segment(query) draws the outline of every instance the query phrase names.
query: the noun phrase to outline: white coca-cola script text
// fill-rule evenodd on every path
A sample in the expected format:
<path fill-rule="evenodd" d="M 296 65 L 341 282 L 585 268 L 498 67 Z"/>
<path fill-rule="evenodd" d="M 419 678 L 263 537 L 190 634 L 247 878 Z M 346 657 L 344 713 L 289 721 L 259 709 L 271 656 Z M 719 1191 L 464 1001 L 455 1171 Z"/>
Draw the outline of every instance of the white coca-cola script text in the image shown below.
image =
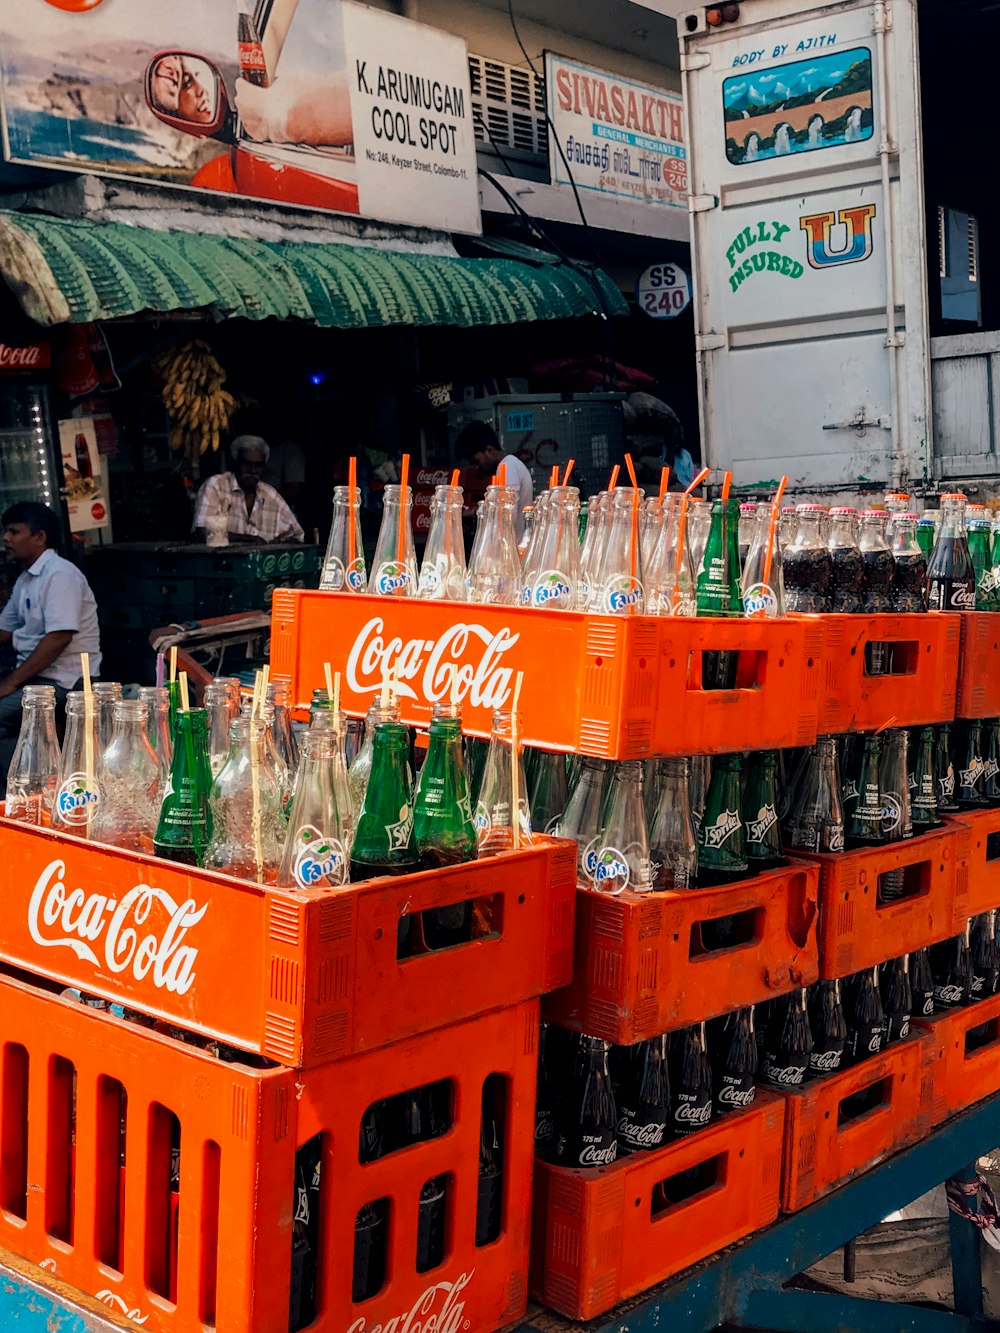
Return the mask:
<path fill-rule="evenodd" d="M 365 1317 L 357 1318 L 348 1328 L 346 1333 L 458 1333 L 466 1327 L 464 1291 L 471 1283 L 475 1270 L 462 1274 L 452 1282 L 443 1281 L 430 1286 L 415 1300 L 410 1308 L 369 1327 Z"/>
<path fill-rule="evenodd" d="M 457 693 L 459 702 L 467 700 L 474 707 L 494 710 L 503 708 L 511 697 L 514 667 L 501 665 L 501 659 L 518 643 L 520 636 L 505 627 L 495 633 L 478 624 L 460 622 L 452 625 L 436 640 L 418 638 L 405 641 L 398 637 L 385 637 L 384 620 L 375 616 L 363 626 L 350 651 L 347 664 L 347 680 L 350 690 L 360 694 L 376 694 L 398 662 L 398 695 L 432 704 L 450 696 L 454 669 L 457 665 Z"/>

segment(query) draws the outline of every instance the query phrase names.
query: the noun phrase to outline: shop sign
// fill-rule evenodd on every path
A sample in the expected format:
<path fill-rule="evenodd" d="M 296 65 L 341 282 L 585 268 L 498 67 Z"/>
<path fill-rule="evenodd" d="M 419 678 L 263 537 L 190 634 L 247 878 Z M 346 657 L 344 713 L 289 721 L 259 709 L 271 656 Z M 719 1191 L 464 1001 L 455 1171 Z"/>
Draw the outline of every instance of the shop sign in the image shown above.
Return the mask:
<path fill-rule="evenodd" d="M 9 160 L 79 172 L 88 171 L 375 218 L 383 221 L 470 233 L 481 229 L 467 44 L 459 37 L 347 0 L 258 0 L 255 17 L 235 0 L 199 0 L 198 4 L 162 5 L 143 0 L 115 0 L 114 4 L 63 3 L 0 15 L 0 91 Z"/>
<path fill-rule="evenodd" d="M 687 153 L 684 143 L 682 101 L 679 94 L 630 80 L 551 53 L 546 53 L 546 91 L 549 116 L 555 131 L 550 137 L 550 174 L 553 185 L 589 190 L 634 201 L 668 207 L 687 208 Z"/>
<path fill-rule="evenodd" d="M 107 479 L 99 446 L 97 425 L 93 417 L 63 419 L 58 423 L 64 480 L 63 494 L 67 504 L 71 532 L 75 533 L 106 528 L 109 523 L 109 508 L 107 490 Z"/>
<path fill-rule="evenodd" d="M 35 343 L 19 347 L 0 342 L 0 372 L 19 372 L 48 369 L 51 364 L 51 349 L 47 342 Z"/>
<path fill-rule="evenodd" d="M 636 300 L 641 310 L 652 318 L 661 319 L 675 318 L 689 307 L 691 300 L 691 284 L 689 276 L 681 266 L 672 262 L 649 266 L 639 277 L 636 287 Z"/>

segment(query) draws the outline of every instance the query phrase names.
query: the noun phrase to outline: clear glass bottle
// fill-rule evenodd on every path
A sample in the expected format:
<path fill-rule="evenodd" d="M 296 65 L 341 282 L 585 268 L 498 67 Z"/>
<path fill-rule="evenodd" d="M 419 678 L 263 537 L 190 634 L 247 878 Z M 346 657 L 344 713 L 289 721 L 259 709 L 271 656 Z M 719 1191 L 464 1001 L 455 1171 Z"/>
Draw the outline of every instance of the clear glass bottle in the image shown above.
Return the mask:
<path fill-rule="evenodd" d="M 349 767 L 348 776 L 353 808 L 359 815 L 363 806 L 369 780 L 371 776 L 375 730 L 380 723 L 400 721 L 400 714 L 397 706 L 390 704 L 383 705 L 379 698 L 372 703 L 365 720 L 364 738 L 360 749 Z"/>
<path fill-rule="evenodd" d="M 331 757 L 331 779 L 337 804 L 345 849 L 350 853 L 359 810 L 355 804 L 350 782 L 346 756 L 348 721 L 343 713 L 336 715 L 330 700 L 329 707 L 313 709 L 310 730 L 330 734 L 332 738 Z"/>
<path fill-rule="evenodd" d="M 66 730 L 62 749 L 58 788 L 52 810 L 52 826 L 83 837 L 92 836 L 93 824 L 101 804 L 102 788 L 99 772 L 102 756 L 99 739 L 96 700 L 92 702 L 89 727 L 86 716 L 86 699 L 83 691 L 73 691 L 66 695 Z M 89 730 L 89 747 L 86 741 Z"/>
<path fill-rule="evenodd" d="M 617 764 L 614 769 L 607 820 L 598 841 L 591 885 L 600 892 L 616 895 L 626 890 L 636 894 L 652 892 L 653 885 L 649 843 L 644 811 L 642 788 L 643 772 L 641 762 L 625 761 Z"/>
<path fill-rule="evenodd" d="M 382 522 L 368 585 L 368 593 L 389 597 L 413 597 L 417 595 L 418 580 L 412 526 L 412 488 L 407 485 L 405 497 L 401 493 L 401 486 L 393 484 L 384 487 Z M 402 550 L 400 546 L 400 519 L 402 513 Z"/>
<path fill-rule="evenodd" d="M 613 493 L 610 523 L 600 563 L 591 578 L 590 612 L 609 615 L 642 614 L 645 604 L 645 589 L 641 550 L 638 538 L 638 511 L 644 493 L 628 488 L 619 488 Z M 633 511 L 636 515 L 635 541 L 633 543 Z"/>
<path fill-rule="evenodd" d="M 102 753 L 111 740 L 114 728 L 114 704 L 122 699 L 122 687 L 119 682 L 94 682 L 93 691 L 98 711 L 98 733 Z"/>
<path fill-rule="evenodd" d="M 517 499 L 516 488 L 497 485 L 488 488 L 481 522 L 482 536 L 470 559 L 468 574 L 468 599 L 474 603 L 492 605 L 515 605 L 520 601 L 521 585 L 521 567 L 514 527 L 514 511 Z"/>
<path fill-rule="evenodd" d="M 823 537 L 821 526 L 824 515 L 823 506 L 815 504 L 801 504 L 796 507 L 797 526 L 794 538 L 783 550 L 783 569 L 787 608 L 789 612 L 816 613 L 829 610 L 833 570 L 832 556 Z"/>
<path fill-rule="evenodd" d="M 144 686 L 139 688 L 138 697 L 146 707 L 147 713 L 146 729 L 148 738 L 157 756 L 165 780 L 170 771 L 173 749 L 173 740 L 170 722 L 170 700 L 169 691 L 164 687 Z"/>
<path fill-rule="evenodd" d="M 164 785 L 163 771 L 158 757 L 149 742 L 146 730 L 147 709 L 141 700 L 118 700 L 114 707 L 114 727 L 111 741 L 103 755 L 100 774 L 100 797 L 91 835 L 96 841 L 137 853 L 152 854 Z"/>
<path fill-rule="evenodd" d="M 558 486 L 550 489 L 530 570 L 525 571 L 525 590 L 529 606 L 550 610 L 573 610 L 577 607 L 580 572 L 580 552 L 578 538 L 579 508 L 579 489 L 569 486 Z"/>
<path fill-rule="evenodd" d="M 844 823 L 836 737 L 822 735 L 811 752 L 802 787 L 797 797 L 791 816 L 789 845 L 801 851 L 838 853 L 844 850 Z"/>
<path fill-rule="evenodd" d="M 362 593 L 368 589 L 360 520 L 360 492 L 356 486 L 352 502 L 349 486 L 337 486 L 334 490 L 332 523 L 320 581 L 320 589 L 324 591 L 339 591 Z M 350 538 L 353 527 L 353 544 Z"/>
<path fill-rule="evenodd" d="M 560 752 L 536 751 L 536 761 L 529 778 L 531 790 L 530 799 L 531 824 L 535 831 L 552 835 L 563 817 L 567 806 L 568 796 L 566 765 L 566 756 Z"/>
<path fill-rule="evenodd" d="M 498 710 L 493 713 L 491 741 L 473 819 L 477 835 L 480 857 L 510 850 L 513 845 L 512 712 Z M 518 766 L 518 816 L 521 847 L 529 846 L 532 841 L 529 800 L 522 747 L 519 743 L 516 761 Z"/>
<path fill-rule="evenodd" d="M 22 718 L 20 732 L 8 772 L 5 814 L 8 819 L 40 826 L 50 826 L 59 780 L 60 754 L 55 725 L 55 687 L 43 685 L 25 685 L 22 694 Z"/>
<path fill-rule="evenodd" d="M 419 575 L 418 596 L 423 599 L 441 601 L 463 601 L 466 596 L 466 579 L 467 575 L 462 521 L 464 494 L 461 486 L 439 485 L 435 489 L 430 508 L 430 526 Z"/>
<path fill-rule="evenodd" d="M 282 856 L 283 825 L 279 792 L 265 755 L 266 735 L 264 725 L 250 718 L 240 717 L 231 722 L 228 760 L 212 784 L 209 800 L 212 817 L 212 830 L 204 860 L 205 867 L 251 882 L 275 885 Z"/>
<path fill-rule="evenodd" d="M 909 512 L 894 514 L 891 530 L 892 534 L 891 549 L 895 567 L 893 586 L 893 610 L 903 613 L 919 613 L 927 611 L 927 560 L 916 539 L 917 515 Z"/>
<path fill-rule="evenodd" d="M 335 752 L 340 743 L 332 725 L 321 725 L 309 728 L 304 738 L 302 755 L 292 800 L 287 831 L 277 879 L 279 887 L 310 889 L 336 889 L 347 883 L 349 878 L 350 830 L 341 810 L 334 780 Z"/>
<path fill-rule="evenodd" d="M 531 604 L 531 595 L 534 585 L 534 575 L 538 568 L 537 561 L 542 537 L 546 524 L 546 517 L 549 507 L 550 491 L 542 491 L 533 506 L 533 519 L 530 533 L 519 544 L 522 568 L 522 584 L 519 603 L 526 606 Z"/>
<path fill-rule="evenodd" d="M 686 529 L 686 540 L 692 568 L 697 575 L 701 568 L 712 525 L 712 503 L 692 496 L 688 498 L 688 507 Z"/>
<path fill-rule="evenodd" d="M 742 514 L 745 506 L 741 506 L 740 525 L 741 533 L 745 524 L 750 528 L 748 553 L 743 563 L 741 592 L 743 613 L 748 616 L 783 616 L 785 612 L 785 599 L 782 555 L 776 537 L 772 545 L 770 540 L 771 522 L 771 505 L 762 503 L 751 507 L 755 512 L 752 516 Z M 770 548 L 770 564 L 768 568 L 768 549 Z"/>
<path fill-rule="evenodd" d="M 865 586 L 862 609 L 867 615 L 892 611 L 895 573 L 895 566 L 892 553 L 885 539 L 885 513 L 875 510 L 867 510 L 862 513 L 862 519 L 859 545 L 865 569 Z"/>
<path fill-rule="evenodd" d="M 580 888 L 592 886 L 598 843 L 602 827 L 602 814 L 611 767 L 610 761 L 588 756 L 582 756 L 578 776 L 569 794 L 564 814 L 556 829 L 556 836 L 573 840 L 577 842 L 577 883 Z"/>
<path fill-rule="evenodd" d="M 928 605 L 930 610 L 971 611 L 976 607 L 976 587 L 975 572 L 969 550 L 965 519 L 966 497 L 959 492 L 942 494 L 941 499 L 941 520 L 927 570 L 928 586 Z"/>
<path fill-rule="evenodd" d="M 830 509 L 830 530 L 827 542 L 832 560 L 831 612 L 843 614 L 859 614 L 862 610 L 866 585 L 865 563 L 858 544 L 857 529 L 858 518 L 856 509 L 849 507 L 835 507 Z"/>
<path fill-rule="evenodd" d="M 298 764 L 298 748 L 291 722 L 288 686 L 285 682 L 269 681 L 266 700 L 274 709 L 271 725 L 276 750 L 283 761 L 288 773 L 290 787 L 294 782 Z"/>
<path fill-rule="evenodd" d="M 688 506 L 687 498 L 668 497 L 665 503 L 665 512 L 646 572 L 647 589 L 646 610 L 648 614 L 692 616 L 696 613 L 695 581 L 688 542 L 680 538 L 680 520 L 683 513 L 686 530 Z"/>
<path fill-rule="evenodd" d="M 257 719 L 264 726 L 264 739 L 263 760 L 268 766 L 280 794 L 282 810 L 287 811 L 290 800 L 294 776 L 290 771 L 286 760 L 279 748 L 275 732 L 276 712 L 274 704 L 266 700 L 261 703 Z M 250 717 L 252 712 L 252 701 L 248 699 L 243 702 L 241 717 Z"/>
<path fill-rule="evenodd" d="M 738 545 L 741 570 L 745 573 L 747 561 L 757 525 L 757 504 L 752 501 L 740 503 L 739 508 L 738 533 Z"/>
<path fill-rule="evenodd" d="M 230 748 L 230 725 L 235 716 L 232 703 L 232 692 L 225 681 L 213 681 L 206 685 L 203 697 L 204 707 L 208 717 L 208 744 L 209 760 L 213 778 L 216 777 L 228 760 Z"/>
<path fill-rule="evenodd" d="M 586 611 L 589 607 L 593 582 L 603 557 L 603 548 L 606 539 L 610 509 L 610 493 L 605 491 L 590 497 L 587 506 L 587 523 L 582 541 L 580 559 L 580 573 L 577 610 Z"/>
<path fill-rule="evenodd" d="M 697 839 L 689 801 L 690 764 L 688 758 L 670 757 L 661 762 L 662 773 L 659 799 L 650 824 L 649 837 L 652 888 L 655 892 L 684 890 L 696 887 L 698 855 Z"/>

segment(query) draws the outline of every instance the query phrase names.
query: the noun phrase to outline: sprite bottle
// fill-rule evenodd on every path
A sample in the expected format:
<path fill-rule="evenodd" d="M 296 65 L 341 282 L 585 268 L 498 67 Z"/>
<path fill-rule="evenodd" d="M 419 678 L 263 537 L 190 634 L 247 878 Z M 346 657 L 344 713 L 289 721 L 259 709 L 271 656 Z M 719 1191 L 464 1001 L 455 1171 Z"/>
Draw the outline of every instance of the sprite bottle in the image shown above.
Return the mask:
<path fill-rule="evenodd" d="M 461 714 L 457 705 L 437 704 L 434 708 L 430 729 L 428 752 L 418 778 L 414 800 L 413 835 L 421 870 L 468 862 L 478 856 L 477 838 L 472 821 L 468 787 L 462 752 Z M 464 900 L 458 904 L 426 910 L 423 921 L 425 941 L 432 950 L 466 942 L 470 937 L 472 903 Z"/>
<path fill-rule="evenodd" d="M 371 777 L 366 790 L 355 833 L 351 857 L 351 881 L 356 882 L 387 875 L 396 876 L 414 872 L 418 867 L 418 854 L 413 835 L 413 814 L 409 768 L 409 736 L 406 727 L 397 721 L 377 722 L 373 736 Z"/>
<path fill-rule="evenodd" d="M 704 887 L 729 883 L 746 877 L 749 869 L 746 853 L 745 828 L 741 815 L 740 755 L 721 755 L 713 761 L 711 782 L 708 790 L 704 813 L 698 832 L 698 864 L 699 886 Z"/>
<path fill-rule="evenodd" d="M 697 615 L 701 616 L 720 617 L 740 614 L 742 606 L 738 549 L 738 504 L 734 501 L 720 501 L 713 502 L 710 529 L 704 553 L 697 573 L 696 594 Z M 704 689 L 715 690 L 735 688 L 737 656 L 733 651 L 704 652 L 702 669 Z"/>
<path fill-rule="evenodd" d="M 742 809 L 745 832 L 746 855 L 749 863 L 757 870 L 772 869 L 781 865 L 784 859 L 783 845 L 778 815 L 777 752 L 772 750 L 751 753 Z"/>
<path fill-rule="evenodd" d="M 209 798 L 212 782 L 208 751 L 208 716 L 203 708 L 177 712 L 173 759 L 154 839 L 154 850 L 157 856 L 184 864 L 202 866 L 213 827 Z"/>

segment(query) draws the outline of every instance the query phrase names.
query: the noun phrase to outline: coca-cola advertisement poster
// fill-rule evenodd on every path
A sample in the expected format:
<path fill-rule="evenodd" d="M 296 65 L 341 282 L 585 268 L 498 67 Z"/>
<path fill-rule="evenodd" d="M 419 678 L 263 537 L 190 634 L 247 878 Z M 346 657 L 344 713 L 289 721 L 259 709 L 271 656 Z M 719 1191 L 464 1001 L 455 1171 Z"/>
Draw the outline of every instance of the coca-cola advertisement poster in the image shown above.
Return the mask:
<path fill-rule="evenodd" d="M 471 234 L 481 231 L 467 46 L 462 38 L 347 0 L 203 0 L 180 6 L 157 0 L 27 0 L 0 13 L 0 75 L 5 157 L 16 162 L 119 176 Z"/>
<path fill-rule="evenodd" d="M 75 533 L 108 528 L 110 516 L 106 477 L 99 445 L 96 420 L 90 417 L 64 419 L 59 422 L 59 433 L 64 479 L 63 494 L 67 504 L 71 532 Z"/>

